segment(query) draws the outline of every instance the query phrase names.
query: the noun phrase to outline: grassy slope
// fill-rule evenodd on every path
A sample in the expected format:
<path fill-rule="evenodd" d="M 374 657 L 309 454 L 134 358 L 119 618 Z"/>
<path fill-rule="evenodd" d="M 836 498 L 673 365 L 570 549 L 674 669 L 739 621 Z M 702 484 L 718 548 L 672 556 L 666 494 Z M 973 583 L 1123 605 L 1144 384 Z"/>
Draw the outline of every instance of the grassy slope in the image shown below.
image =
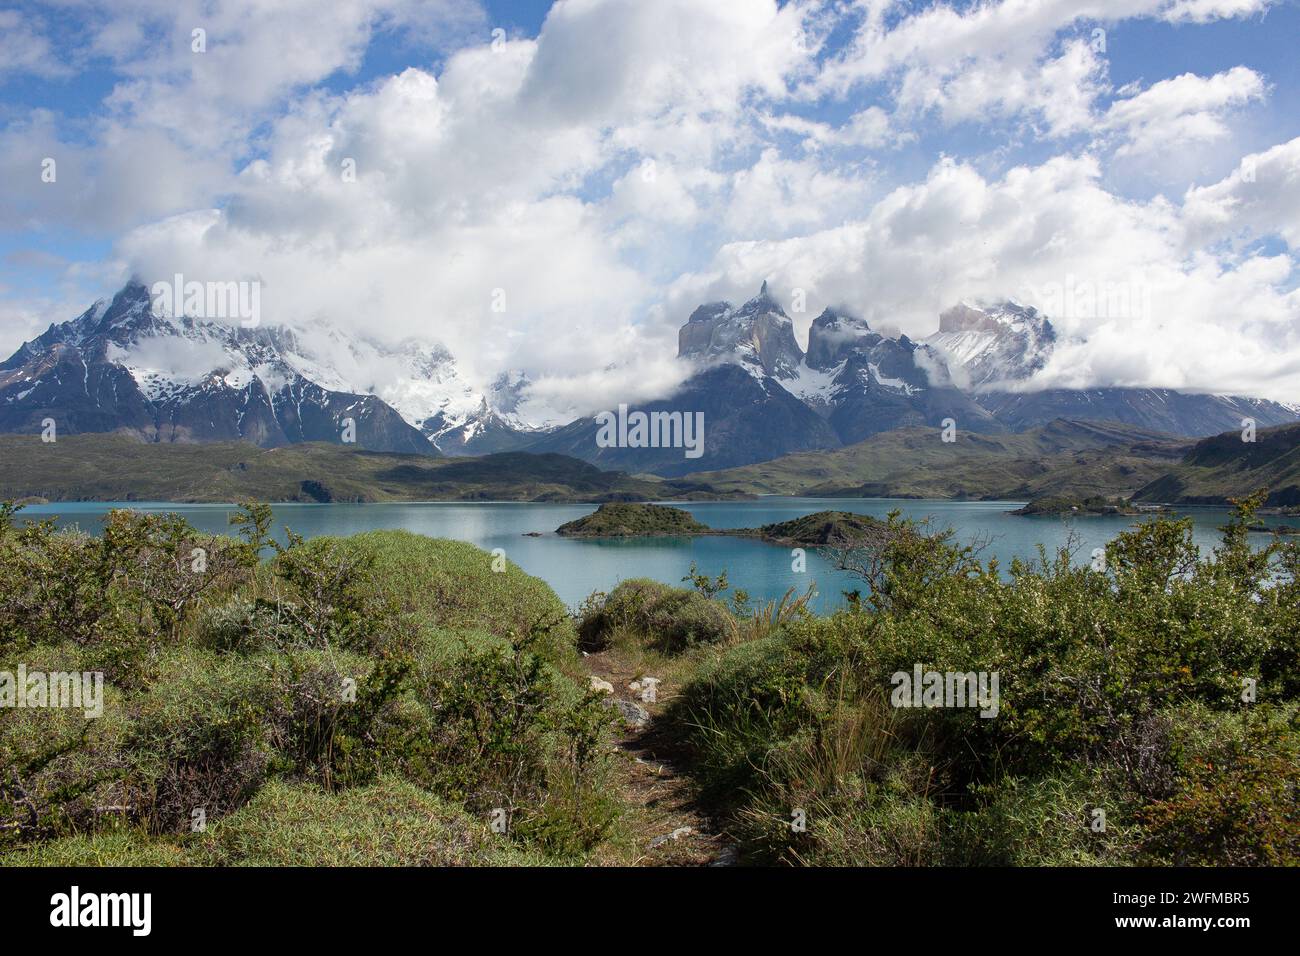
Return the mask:
<path fill-rule="evenodd" d="M 156 500 L 225 502 L 246 498 L 271 501 L 514 500 L 589 501 L 668 498 L 692 496 L 709 497 L 708 491 L 683 482 L 660 482 L 605 471 L 566 456 L 507 453 L 476 458 L 440 458 L 368 451 L 315 442 L 265 450 L 245 443 L 147 444 L 116 435 L 79 435 L 44 444 L 36 436 L 0 435 L 0 498 L 42 497 L 51 500 Z"/>
<path fill-rule="evenodd" d="M 374 782 L 330 794 L 288 767 L 294 742 L 268 730 L 268 746 L 284 746 L 276 770 L 259 773 L 251 801 L 227 816 L 211 815 L 207 834 L 149 834 L 137 826 L 123 825 L 11 848 L 0 841 L 0 866 L 361 865 L 536 865 L 556 862 L 555 857 L 488 832 L 484 813 L 469 813 L 456 798 L 434 792 L 418 779 L 419 760 L 393 759 Z M 492 647 L 503 648 L 542 621 L 553 626 L 533 650 L 546 662 L 547 682 L 532 686 L 529 707 L 558 707 L 581 697 L 587 679 L 576 651 L 574 628 L 562 603 L 547 584 L 508 562 L 503 571 L 494 570 L 493 555 L 463 542 L 430 538 L 405 531 L 373 531 L 345 538 L 316 538 L 302 546 L 325 552 L 333 546 L 372 558 L 373 566 L 358 574 L 358 584 L 376 601 L 365 631 L 374 644 L 371 654 L 335 648 L 322 657 L 363 675 L 368 664 L 391 655 L 409 656 L 413 663 L 400 711 L 407 716 L 430 696 L 423 689 L 462 656 Z M 315 652 L 262 648 L 247 652 L 215 651 L 193 640 L 203 615 L 198 611 L 186 635 L 151 664 L 150 680 L 125 690 L 108 680 L 104 718 L 90 723 L 113 748 L 137 746 L 125 731 L 131 727 L 143 749 L 128 761 L 125 751 L 111 760 L 114 768 L 134 762 L 142 775 L 151 772 L 153 755 L 167 750 L 140 728 L 143 714 L 158 715 L 158 728 L 179 740 L 227 732 L 204 722 L 224 691 L 242 708 L 230 727 L 277 719 L 259 708 L 267 693 L 287 707 L 297 684 L 276 684 L 277 665 L 300 670 Z M 12 761 L 24 719 L 34 725 L 46 712 L 26 709 L 0 729 L 0 766 Z M 82 647 L 25 650 L 23 659 L 41 661 L 46 668 L 78 669 Z M 0 640 L 0 670 L 15 668 Z M 28 737 L 54 737 L 47 721 Z M 77 713 L 61 711 L 75 728 L 82 722 Z M 400 779 L 403 767 L 416 773 L 411 780 Z M 503 693 L 498 687 L 481 689 L 484 696 Z M 229 595 L 217 594 L 211 600 L 223 605 Z M 148 800 L 147 786 L 136 799 Z"/>
<path fill-rule="evenodd" d="M 1179 465 L 1138 491 L 1134 498 L 1144 501 L 1192 504 L 1218 504 L 1230 497 L 1241 497 L 1259 488 L 1269 488 L 1270 496 L 1267 503 L 1272 506 L 1300 505 L 1300 424 L 1258 431 L 1255 443 L 1242 442 L 1239 432 L 1230 432 L 1197 442 Z"/>
<path fill-rule="evenodd" d="M 1017 498 L 1050 494 L 1127 495 L 1168 471 L 1186 444 L 1168 436 L 1119 424 L 1057 421 L 1021 434 L 983 435 L 959 430 L 956 442 L 942 443 L 938 428 L 908 428 L 880 434 L 843 449 L 800 454 L 749 466 L 688 476 L 722 490 L 739 490 L 753 493 L 882 496 Z"/>

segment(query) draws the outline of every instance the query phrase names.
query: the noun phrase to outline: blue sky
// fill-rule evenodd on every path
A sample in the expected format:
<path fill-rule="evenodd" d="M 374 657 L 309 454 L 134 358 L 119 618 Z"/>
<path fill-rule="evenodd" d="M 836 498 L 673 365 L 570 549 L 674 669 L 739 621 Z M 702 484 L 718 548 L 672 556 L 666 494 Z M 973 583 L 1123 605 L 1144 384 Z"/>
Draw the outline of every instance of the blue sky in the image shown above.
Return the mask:
<path fill-rule="evenodd" d="M 524 366 L 561 400 L 610 384 L 591 370 L 613 367 L 654 389 L 666 387 L 675 328 L 701 299 L 750 295 L 760 283 L 856 311 L 875 324 L 923 336 L 952 301 L 1013 297 L 1062 311 L 1056 322 L 1074 343 L 1041 384 L 1144 384 L 1300 398 L 1300 374 L 1284 358 L 1300 346 L 1295 251 L 1300 214 L 1300 4 L 1262 0 L 990 0 L 984 3 L 821 0 L 567 0 L 563 3 L 456 0 L 265 0 L 134 0 L 0 4 L 0 316 L 0 352 L 112 292 L 132 273 L 259 279 L 276 321 L 354 324 L 377 336 L 440 338 L 481 375 Z M 1062 287 L 1142 287 L 1149 314 L 1087 313 Z M 507 323 L 483 311 L 494 289 L 511 294 Z M 57 181 L 40 181 L 44 159 L 57 160 Z M 355 159 L 357 181 L 341 182 L 338 167 Z M 207 49 L 191 49 L 193 28 L 206 29 Z"/>

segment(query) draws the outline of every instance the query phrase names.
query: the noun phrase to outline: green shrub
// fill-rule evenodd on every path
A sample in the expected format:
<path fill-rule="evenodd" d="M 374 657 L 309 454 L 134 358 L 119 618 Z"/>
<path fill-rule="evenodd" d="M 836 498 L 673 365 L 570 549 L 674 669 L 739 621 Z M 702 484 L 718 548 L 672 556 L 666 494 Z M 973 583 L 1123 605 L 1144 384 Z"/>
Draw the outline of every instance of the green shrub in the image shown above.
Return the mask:
<path fill-rule="evenodd" d="M 171 652 L 161 661 L 157 679 L 138 703 L 138 715 L 124 746 L 130 753 L 133 783 L 139 789 L 140 812 L 152 833 L 188 831 L 197 808 L 210 820 L 241 806 L 264 782 L 273 753 L 266 717 L 274 704 L 267 669 L 252 661 L 188 649 Z"/>
<path fill-rule="evenodd" d="M 1009 777 L 974 789 L 972 807 L 950 813 L 945 864 L 973 866 L 1112 866 L 1132 863 L 1142 831 L 1134 820 L 1132 800 L 1097 775 L 1069 771 L 1038 778 Z"/>
<path fill-rule="evenodd" d="M 1066 552 L 1012 565 L 1007 576 L 950 537 L 893 516 L 866 552 L 846 559 L 873 586 L 869 597 L 830 617 L 794 616 L 772 637 L 730 649 L 688 683 L 667 714 L 689 746 L 704 797 L 744 835 L 757 858 L 810 862 L 949 862 L 990 864 L 1297 863 L 1294 718 L 1263 720 L 1269 701 L 1290 708 L 1296 691 L 1297 555 L 1290 545 L 1250 549 L 1245 534 L 1252 504 L 1245 501 L 1211 559 L 1199 556 L 1187 521 L 1155 520 L 1121 534 L 1106 548 L 1106 571 L 1076 566 Z M 872 711 L 894 672 L 997 672 L 1000 708 L 991 720 L 974 708 L 899 709 L 889 720 Z M 795 806 L 817 811 L 820 828 L 794 839 L 784 819 Z M 1094 808 L 1106 811 L 1106 830 L 1098 834 L 1089 826 Z M 1243 704 L 1243 690 L 1252 686 L 1260 703 Z M 1232 722 L 1254 729 L 1245 735 L 1226 732 Z"/>
<path fill-rule="evenodd" d="M 590 848 L 606 832 L 614 812 L 603 790 L 608 765 L 602 751 L 612 717 L 599 694 L 580 691 L 534 649 L 546 643 L 546 632 L 540 628 L 514 642 L 464 643 L 460 654 L 416 689 L 430 716 L 431 744 L 428 761 L 430 787 L 480 813 L 501 809 L 509 816 L 512 831 L 523 840 L 538 842 L 559 853 L 574 854 Z"/>
<path fill-rule="evenodd" d="M 1291 705 L 1281 708 L 1265 706 L 1241 716 L 1211 713 L 1200 707 L 1187 708 L 1173 720 L 1174 751 L 1181 767 L 1172 792 L 1167 798 L 1148 803 L 1137 812 L 1147 831 L 1142 849 L 1144 860 L 1167 861 L 1177 865 L 1294 865 L 1300 862 L 1300 748 L 1300 708 Z"/>
<path fill-rule="evenodd" d="M 127 778 L 129 767 L 123 744 L 132 727 L 129 710 L 120 691 L 107 683 L 103 685 L 102 716 L 87 718 L 85 709 L 58 707 L 25 709 L 0 707 L 0 846 L 54 838 L 127 816 L 136 809 Z M 60 648 L 31 648 L 20 657 L 0 658 L 0 670 L 15 674 L 21 661 L 30 671 L 80 671 L 84 666 L 80 649 L 66 645 Z"/>
<path fill-rule="evenodd" d="M 418 734 L 427 734 L 430 728 L 403 708 L 401 698 L 410 664 L 405 659 L 375 658 L 342 652 L 294 651 L 267 659 L 273 703 L 268 715 L 269 735 L 277 750 L 279 770 L 317 782 L 327 790 L 367 783 L 382 771 L 404 767 L 413 749 L 423 749 Z"/>
<path fill-rule="evenodd" d="M 621 633 L 629 634 L 643 643 L 666 653 L 678 653 L 695 645 L 724 643 L 734 640 L 738 634 L 736 622 L 724 605 L 696 591 L 675 588 L 647 579 L 633 579 L 621 583 L 597 605 L 593 602 L 586 610 L 579 624 L 579 645 L 586 651 L 604 650 Z"/>

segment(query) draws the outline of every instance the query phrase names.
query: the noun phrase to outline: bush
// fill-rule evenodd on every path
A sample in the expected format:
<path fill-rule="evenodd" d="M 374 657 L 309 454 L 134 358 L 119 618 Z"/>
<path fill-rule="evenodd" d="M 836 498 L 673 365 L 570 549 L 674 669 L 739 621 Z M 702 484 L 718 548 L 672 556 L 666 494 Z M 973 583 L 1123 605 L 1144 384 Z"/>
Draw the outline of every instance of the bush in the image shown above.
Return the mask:
<path fill-rule="evenodd" d="M 106 716 L 92 721 L 65 709 L 0 709 L 0 846 L 31 850 L 31 860 L 160 859 L 175 863 L 195 858 L 163 848 L 194 844 L 189 835 L 198 810 L 209 827 L 236 815 L 268 787 L 275 788 L 264 804 L 240 817 L 246 827 L 267 805 L 304 807 L 304 845 L 285 850 L 284 861 L 326 852 L 332 802 L 359 811 L 364 793 L 391 794 L 401 780 L 400 806 L 441 818 L 469 812 L 479 822 L 499 806 L 509 814 L 510 839 L 495 838 L 505 859 L 520 860 L 516 847 L 533 846 L 556 858 L 579 858 L 604 837 L 618 809 L 605 784 L 610 711 L 572 678 L 579 670 L 572 622 L 549 586 L 471 546 L 400 532 L 272 543 L 269 509 L 247 505 L 236 518 L 243 539 L 207 539 L 177 517 L 112 513 L 102 539 L 55 530 L 50 522 L 16 528 L 13 508 L 0 508 L 0 658 L 58 670 L 106 669 Z M 460 859 L 455 845 L 434 840 L 393 855 L 419 863 Z M 272 834 L 259 830 L 270 860 L 281 860 Z M 355 825 L 382 830 L 378 814 Z M 245 847 L 228 858 L 258 858 Z M 196 546 L 203 551 L 198 566 L 188 563 Z M 256 567 L 256 556 L 269 550 L 272 560 Z"/>
<path fill-rule="evenodd" d="M 0 708 L 0 846 L 55 838 L 126 817 L 136 810 L 133 794 L 126 780 L 130 767 L 122 746 L 132 724 L 124 696 L 111 685 L 103 685 L 103 714 L 87 719 L 85 710 L 56 707 L 38 709 Z M 80 649 L 66 646 L 62 648 L 32 648 L 20 658 L 30 671 L 77 671 L 83 668 Z M 0 659 L 0 671 L 17 672 L 18 658 Z"/>
<path fill-rule="evenodd" d="M 133 785 L 139 790 L 139 812 L 151 832 L 189 831 L 195 810 L 201 809 L 208 820 L 236 809 L 250 798 L 265 780 L 273 753 L 267 719 L 273 704 L 267 670 L 254 662 L 193 650 L 175 651 L 161 662 L 158 679 L 138 703 L 138 715 L 124 744 L 131 757 Z"/>
<path fill-rule="evenodd" d="M 696 591 L 673 588 L 648 579 L 634 579 L 620 583 L 602 602 L 589 604 L 578 626 L 579 647 L 591 651 L 605 649 L 620 634 L 628 634 L 640 642 L 666 653 L 678 653 L 695 645 L 724 643 L 734 640 L 738 634 L 736 622 L 724 605 Z"/>
<path fill-rule="evenodd" d="M 872 585 L 869 597 L 828 618 L 794 616 L 771 637 L 731 649 L 687 684 L 668 715 L 688 744 L 703 793 L 760 859 L 830 863 L 923 861 L 986 864 L 1297 863 L 1295 692 L 1297 559 L 1293 546 L 1250 549 L 1244 536 L 1253 503 L 1246 501 L 1211 559 L 1199 556 L 1186 521 L 1155 520 L 1121 534 L 1106 548 L 1106 571 L 1074 566 L 1068 551 L 1013 565 L 1006 576 L 966 546 L 893 515 L 866 552 L 844 561 Z M 874 710 L 894 672 L 998 673 L 998 713 L 990 720 L 973 708 L 898 709 L 887 718 Z M 796 839 L 787 825 L 791 806 L 816 811 L 817 827 Z M 1093 809 L 1105 810 L 1106 830 L 1091 829 Z M 1269 701 L 1291 716 L 1266 718 Z M 1260 703 L 1242 703 L 1245 689 L 1253 688 Z"/>
<path fill-rule="evenodd" d="M 1278 709 L 1262 706 L 1257 713 L 1240 717 L 1208 713 L 1202 708 L 1188 708 L 1174 721 L 1174 750 L 1182 766 L 1171 796 L 1144 806 L 1137 812 L 1147 831 L 1142 850 L 1145 859 L 1184 865 L 1294 865 L 1300 861 L 1300 781 L 1295 770 L 1300 764 L 1300 709 L 1292 706 Z"/>
<path fill-rule="evenodd" d="M 603 836 L 615 814 L 603 786 L 608 769 L 601 747 L 613 719 L 600 694 L 579 691 L 534 649 L 546 642 L 545 632 L 540 629 L 515 642 L 465 643 L 458 657 L 416 689 L 430 716 L 431 744 L 428 760 L 430 786 L 476 812 L 505 811 L 516 836 L 545 845 L 554 852 L 570 855 L 586 851 Z"/>

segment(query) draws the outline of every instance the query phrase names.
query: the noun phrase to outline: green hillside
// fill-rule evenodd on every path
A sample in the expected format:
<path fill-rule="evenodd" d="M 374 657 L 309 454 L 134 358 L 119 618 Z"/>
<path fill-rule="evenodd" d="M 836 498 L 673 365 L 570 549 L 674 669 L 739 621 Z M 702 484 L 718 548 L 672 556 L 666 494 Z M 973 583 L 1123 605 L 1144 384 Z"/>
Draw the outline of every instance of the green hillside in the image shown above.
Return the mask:
<path fill-rule="evenodd" d="M 1188 504 L 1220 504 L 1233 497 L 1241 497 L 1257 489 L 1267 488 L 1269 493 L 1266 504 L 1273 507 L 1300 506 L 1300 424 L 1258 431 L 1255 443 L 1243 442 L 1239 432 L 1229 432 L 1197 442 L 1178 465 L 1137 491 L 1134 500 Z"/>
<path fill-rule="evenodd" d="M 916 497 L 1031 498 L 1045 495 L 1126 496 L 1167 472 L 1187 447 L 1187 441 L 1122 424 L 1059 420 L 1020 434 L 990 435 L 959 431 L 955 442 L 944 443 L 937 428 L 919 427 L 878 434 L 856 444 L 832 451 L 802 453 L 754 465 L 687 476 L 717 488 L 763 494 L 879 497 Z"/>
<path fill-rule="evenodd" d="M 420 455 L 376 452 L 322 443 L 305 443 L 266 450 L 246 443 L 176 444 L 143 443 L 123 436 L 94 434 L 64 437 L 47 445 L 36 436 L 0 435 L 0 499 L 36 497 L 51 500 L 162 500 L 184 502 L 226 502 L 250 498 L 267 501 L 367 502 L 413 500 L 603 501 L 716 497 L 712 490 L 688 481 L 662 481 L 606 471 L 559 454 L 502 453 L 475 458 L 432 458 Z"/>

